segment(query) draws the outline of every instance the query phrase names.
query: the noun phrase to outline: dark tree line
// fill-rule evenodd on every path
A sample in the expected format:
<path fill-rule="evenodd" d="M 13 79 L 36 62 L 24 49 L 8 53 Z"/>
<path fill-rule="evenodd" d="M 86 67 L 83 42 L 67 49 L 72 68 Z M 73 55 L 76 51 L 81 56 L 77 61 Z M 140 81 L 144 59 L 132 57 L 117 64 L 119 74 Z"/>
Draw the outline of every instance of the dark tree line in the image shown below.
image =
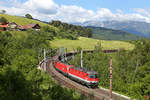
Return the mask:
<path fill-rule="evenodd" d="M 87 37 L 92 37 L 92 33 L 93 34 L 91 29 L 89 28 L 87 28 L 87 29 L 81 26 L 71 25 L 73 24 L 64 23 L 60 21 L 51 21 L 49 24 L 54 26 L 60 28 L 60 29 L 63 34 L 64 36 L 65 34 L 64 39 L 66 37 L 72 39 L 78 39 L 76 38 L 80 36 Z"/>

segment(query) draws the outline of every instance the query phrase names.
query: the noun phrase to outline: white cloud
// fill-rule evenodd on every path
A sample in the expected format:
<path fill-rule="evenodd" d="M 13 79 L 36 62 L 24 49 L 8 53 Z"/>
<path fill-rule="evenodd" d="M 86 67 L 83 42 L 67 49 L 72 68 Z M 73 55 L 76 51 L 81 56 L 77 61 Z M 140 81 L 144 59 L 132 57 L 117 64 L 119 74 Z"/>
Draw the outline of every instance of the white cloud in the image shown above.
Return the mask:
<path fill-rule="evenodd" d="M 110 20 L 125 21 L 141 21 L 150 22 L 150 17 L 141 15 L 140 13 L 125 13 L 119 9 L 116 10 L 116 13 L 112 13 L 109 9 L 105 8 L 100 8 L 95 12 L 91 10 L 87 10 L 81 7 L 75 6 L 68 6 L 62 5 L 64 6 L 59 7 L 57 14 L 52 18 L 57 19 L 67 22 L 76 22 L 93 21 L 103 21 L 108 20 L 106 21 Z"/>
<path fill-rule="evenodd" d="M 139 13 L 125 13 L 119 9 L 116 10 L 117 13 L 112 13 L 109 9 L 105 8 L 101 8 L 97 11 L 96 16 L 96 20 L 100 19 L 103 20 L 110 20 L 125 21 L 141 21 L 150 22 L 150 17 L 148 16 L 144 16 Z"/>
<path fill-rule="evenodd" d="M 114 15 L 109 9 L 105 8 L 99 8 L 97 12 L 96 11 L 94 18 L 93 16 L 94 19 L 92 20 L 100 20 L 98 21 L 103 20 L 109 20 L 109 19 L 114 17 Z"/>
<path fill-rule="evenodd" d="M 136 12 L 148 17 L 150 17 L 150 9 L 145 9 L 139 8 L 135 8 L 134 11 L 136 11 Z"/>
<path fill-rule="evenodd" d="M 150 9 L 145 9 L 139 8 L 133 9 L 134 13 L 125 13 L 119 9 L 116 10 L 116 13 L 113 13 L 110 9 L 104 8 L 100 8 L 96 11 L 88 10 L 78 6 L 73 5 L 67 6 L 69 5 L 63 5 L 59 6 L 52 0 L 27 0 L 26 2 L 22 3 L 17 0 L 2 0 L 0 3 L 3 6 L 0 6 L 0 9 L 5 9 L 7 12 L 9 14 L 23 16 L 27 13 L 30 13 L 33 17 L 34 18 L 47 21 L 54 20 L 60 20 L 66 22 L 77 22 L 94 21 L 113 20 L 124 21 L 128 20 L 137 21 L 142 21 L 149 22 L 150 24 Z M 10 1 L 9 6 L 5 6 L 9 3 Z M 7 2 L 4 2 L 5 1 Z"/>
<path fill-rule="evenodd" d="M 14 0 L 16 1 L 11 0 L 7 0 L 7 2 L 4 2 L 6 3 L 2 5 L 4 6 L 0 6 L 0 9 L 4 9 L 6 10 L 8 14 L 23 16 L 27 13 L 29 13 L 34 17 L 32 18 L 36 18 L 42 20 L 48 20 L 48 16 L 55 14 L 56 14 L 58 6 L 58 5 L 53 2 L 53 0 L 29 0 L 23 3 L 18 2 L 20 1 Z M 8 1 L 12 3 L 10 4 L 14 4 L 10 7 L 6 7 L 5 4 L 9 2 Z"/>
<path fill-rule="evenodd" d="M 29 0 L 23 4 L 23 7 L 28 9 L 31 10 L 37 11 L 37 12 L 45 14 L 52 14 L 56 13 L 58 7 L 57 4 L 54 3 L 53 0 Z"/>
<path fill-rule="evenodd" d="M 68 22 L 82 22 L 86 21 L 93 18 L 91 17 L 94 16 L 94 12 L 90 10 L 83 9 L 82 7 L 74 6 L 69 6 L 61 5 L 63 6 L 59 7 L 57 14 L 54 16 L 55 18 L 60 19 L 63 21 Z"/>

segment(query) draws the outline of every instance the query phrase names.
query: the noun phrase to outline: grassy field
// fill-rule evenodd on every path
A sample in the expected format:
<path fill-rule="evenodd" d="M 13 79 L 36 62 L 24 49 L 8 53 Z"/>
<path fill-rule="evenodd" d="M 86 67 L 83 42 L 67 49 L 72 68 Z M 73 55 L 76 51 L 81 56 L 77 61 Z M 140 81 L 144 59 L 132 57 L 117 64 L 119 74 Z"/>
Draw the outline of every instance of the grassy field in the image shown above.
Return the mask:
<path fill-rule="evenodd" d="M 126 50 L 132 50 L 134 49 L 134 45 L 130 43 L 121 41 L 114 41 L 98 40 L 89 38 L 81 37 L 77 40 L 73 40 L 61 39 L 56 39 L 52 41 L 51 41 L 50 45 L 54 48 L 64 47 L 68 49 L 70 51 L 72 51 L 74 47 L 74 49 L 75 49 L 79 47 L 80 47 L 85 50 L 93 50 L 96 44 L 97 46 L 97 43 L 101 43 L 103 49 L 117 49 L 124 48 Z"/>
<path fill-rule="evenodd" d="M 4 14 L 0 14 L 0 17 L 4 17 L 10 22 L 14 22 L 19 25 L 25 25 L 33 23 L 38 24 L 41 26 L 48 25 L 48 24 L 43 23 L 39 21 L 34 20 L 25 18 L 23 17 L 16 16 Z"/>

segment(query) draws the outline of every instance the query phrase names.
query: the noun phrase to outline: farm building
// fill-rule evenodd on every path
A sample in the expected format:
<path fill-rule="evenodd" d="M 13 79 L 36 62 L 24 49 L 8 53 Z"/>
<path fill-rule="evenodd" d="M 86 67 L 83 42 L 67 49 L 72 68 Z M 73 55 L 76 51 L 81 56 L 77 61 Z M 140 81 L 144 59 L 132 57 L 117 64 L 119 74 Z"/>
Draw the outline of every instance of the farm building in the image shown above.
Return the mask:
<path fill-rule="evenodd" d="M 18 25 L 14 22 L 10 22 L 9 21 L 8 26 L 10 30 L 14 30 L 17 29 Z"/>
<path fill-rule="evenodd" d="M 40 30 L 40 28 L 39 24 L 31 24 L 23 26 L 18 26 L 18 29 L 24 31 L 27 29 L 29 29 Z"/>

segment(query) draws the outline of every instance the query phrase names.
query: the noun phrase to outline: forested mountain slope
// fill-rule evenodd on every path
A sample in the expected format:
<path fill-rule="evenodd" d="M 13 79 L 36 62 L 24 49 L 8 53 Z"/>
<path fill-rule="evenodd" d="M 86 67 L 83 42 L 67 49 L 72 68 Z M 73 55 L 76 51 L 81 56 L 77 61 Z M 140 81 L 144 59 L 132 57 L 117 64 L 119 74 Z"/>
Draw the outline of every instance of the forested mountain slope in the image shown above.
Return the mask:
<path fill-rule="evenodd" d="M 118 30 L 109 29 L 101 27 L 88 26 L 85 28 L 90 28 L 92 30 L 93 34 L 93 38 L 97 39 L 110 40 L 136 40 L 141 38 L 143 38 L 134 34 L 129 33 L 124 31 Z"/>

